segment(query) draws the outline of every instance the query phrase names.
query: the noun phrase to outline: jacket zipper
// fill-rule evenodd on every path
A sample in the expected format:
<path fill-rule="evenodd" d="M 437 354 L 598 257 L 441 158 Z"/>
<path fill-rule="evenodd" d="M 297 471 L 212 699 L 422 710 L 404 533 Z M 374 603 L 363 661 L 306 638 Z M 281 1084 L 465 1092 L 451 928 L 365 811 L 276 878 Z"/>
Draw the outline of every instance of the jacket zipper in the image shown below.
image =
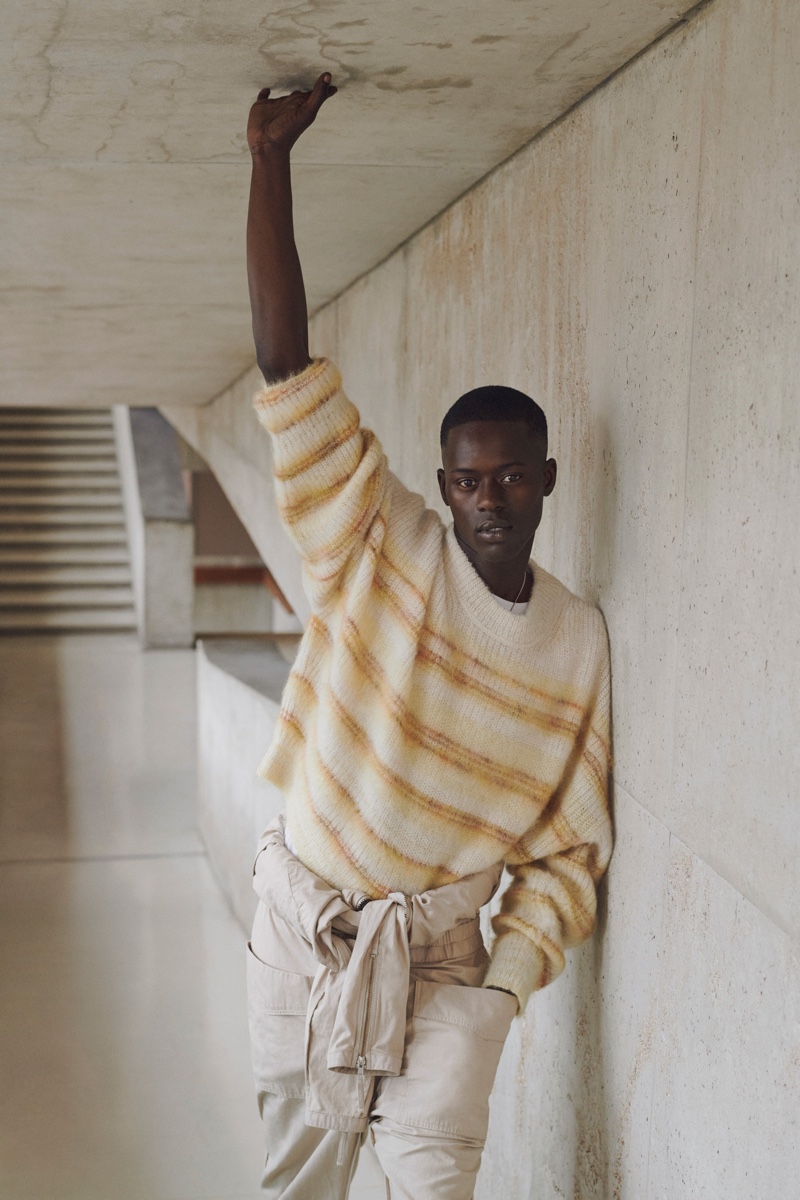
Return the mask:
<path fill-rule="evenodd" d="M 377 951 L 372 951 L 370 957 L 360 1033 L 358 1044 L 359 1051 L 356 1060 L 358 1083 L 359 1115 L 363 1117 L 365 1106 L 365 1078 L 366 1058 L 365 1054 L 370 1014 L 372 985 Z"/>

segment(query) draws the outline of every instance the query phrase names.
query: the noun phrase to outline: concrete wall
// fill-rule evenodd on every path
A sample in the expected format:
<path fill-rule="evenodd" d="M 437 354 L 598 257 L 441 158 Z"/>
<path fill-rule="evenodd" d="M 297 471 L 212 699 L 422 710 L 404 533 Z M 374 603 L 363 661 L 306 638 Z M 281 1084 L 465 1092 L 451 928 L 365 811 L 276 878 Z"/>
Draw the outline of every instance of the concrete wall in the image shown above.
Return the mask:
<path fill-rule="evenodd" d="M 310 611 L 301 586 L 299 566 L 294 548 L 281 526 L 270 481 L 271 461 L 268 442 L 254 414 L 250 401 L 262 378 L 253 370 L 211 404 L 199 407 L 165 407 L 163 411 L 175 428 L 211 467 L 233 508 L 247 529 L 258 551 L 301 620 L 305 621 Z"/>
<path fill-rule="evenodd" d="M 198 767 L 199 821 L 214 875 L 243 926 L 249 930 L 257 902 L 252 887 L 252 869 L 256 843 L 263 829 L 281 810 L 281 796 L 276 787 L 256 776 L 256 768 L 274 730 L 282 688 L 290 668 L 274 646 L 227 640 L 198 642 L 197 659 Z"/>
<path fill-rule="evenodd" d="M 515 1024 L 501 1067 L 479 1197 L 513 1200 L 723 1200 L 797 1195 L 800 1175 L 800 833 L 796 786 L 800 773 L 800 543 L 796 531 L 800 477 L 800 222 L 798 218 L 800 6 L 793 0 L 717 0 L 650 49 L 315 318 L 312 348 L 337 358 L 352 396 L 386 445 L 397 473 L 435 504 L 436 425 L 459 392 L 482 382 L 503 382 L 534 393 L 549 412 L 561 475 L 534 552 L 571 587 L 600 604 L 609 623 L 613 657 L 617 850 L 601 900 L 598 935 Z M 267 475 L 268 452 L 247 405 L 255 373 L 203 411 L 170 415 L 216 470 L 283 589 L 297 598 L 297 568 L 277 534 Z"/>
<path fill-rule="evenodd" d="M 273 629 L 273 599 L 262 583 L 196 583 L 194 589 L 194 629 L 197 636 L 232 633 L 242 634 L 251 633 L 259 634 Z"/>
<path fill-rule="evenodd" d="M 147 648 L 192 646 L 194 638 L 193 526 L 184 491 L 175 432 L 156 409 L 130 409 L 122 404 L 113 407 L 113 418 L 133 582 L 134 601 L 140 641 Z"/>

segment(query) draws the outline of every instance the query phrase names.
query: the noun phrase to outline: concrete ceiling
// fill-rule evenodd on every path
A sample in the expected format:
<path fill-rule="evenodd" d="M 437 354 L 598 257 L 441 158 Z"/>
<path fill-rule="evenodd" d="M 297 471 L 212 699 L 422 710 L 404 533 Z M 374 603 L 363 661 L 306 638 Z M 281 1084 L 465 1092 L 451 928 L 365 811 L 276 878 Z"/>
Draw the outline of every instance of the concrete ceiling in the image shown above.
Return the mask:
<path fill-rule="evenodd" d="M 340 88 L 295 154 L 297 224 L 312 311 L 328 301 L 689 10 L 687 0 L 494 0 L 490 5 L 447 0 L 403 4 L 378 0 L 0 0 L 0 405 L 204 404 L 253 361 L 243 250 L 248 161 L 243 132 L 249 105 L 259 87 L 306 86 L 325 68 Z"/>

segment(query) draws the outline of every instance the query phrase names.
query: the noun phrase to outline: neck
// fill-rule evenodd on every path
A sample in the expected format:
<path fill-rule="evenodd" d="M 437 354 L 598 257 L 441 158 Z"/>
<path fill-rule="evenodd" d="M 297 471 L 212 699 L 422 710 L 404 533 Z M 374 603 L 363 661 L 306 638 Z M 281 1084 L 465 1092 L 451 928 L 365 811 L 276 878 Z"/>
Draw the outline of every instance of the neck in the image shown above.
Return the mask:
<path fill-rule="evenodd" d="M 532 587 L 532 573 L 527 571 L 528 564 L 533 543 L 533 538 L 520 554 L 507 562 L 497 563 L 487 562 L 476 554 L 474 550 L 463 542 L 456 529 L 456 540 L 475 570 L 491 592 L 500 598 L 511 601 L 527 602 L 530 598 Z"/>

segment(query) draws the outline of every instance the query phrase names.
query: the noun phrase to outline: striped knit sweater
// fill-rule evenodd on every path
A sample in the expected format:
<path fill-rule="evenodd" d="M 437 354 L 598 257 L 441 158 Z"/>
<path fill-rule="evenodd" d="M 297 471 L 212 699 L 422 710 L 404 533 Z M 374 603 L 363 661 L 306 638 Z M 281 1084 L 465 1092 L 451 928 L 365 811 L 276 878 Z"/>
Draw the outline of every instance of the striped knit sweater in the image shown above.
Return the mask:
<path fill-rule="evenodd" d="M 259 771 L 284 792 L 288 824 L 301 861 L 334 887 L 360 889 L 376 898 L 394 891 L 417 894 L 504 860 L 513 877 L 492 924 L 496 935 L 486 983 L 515 992 L 522 1010 L 530 993 L 556 977 L 564 966 L 564 949 L 584 940 L 594 927 L 597 883 L 610 858 L 611 837 L 608 807 L 609 739 L 609 660 L 603 617 L 533 562 L 534 588 L 525 616 L 512 614 L 497 604 L 448 527 L 389 471 L 380 445 L 345 395 L 336 366 L 322 358 L 291 379 L 262 390 L 253 400 L 258 416 L 271 435 L 280 514 L 301 556 L 312 614 L 284 693 L 276 735 Z"/>

